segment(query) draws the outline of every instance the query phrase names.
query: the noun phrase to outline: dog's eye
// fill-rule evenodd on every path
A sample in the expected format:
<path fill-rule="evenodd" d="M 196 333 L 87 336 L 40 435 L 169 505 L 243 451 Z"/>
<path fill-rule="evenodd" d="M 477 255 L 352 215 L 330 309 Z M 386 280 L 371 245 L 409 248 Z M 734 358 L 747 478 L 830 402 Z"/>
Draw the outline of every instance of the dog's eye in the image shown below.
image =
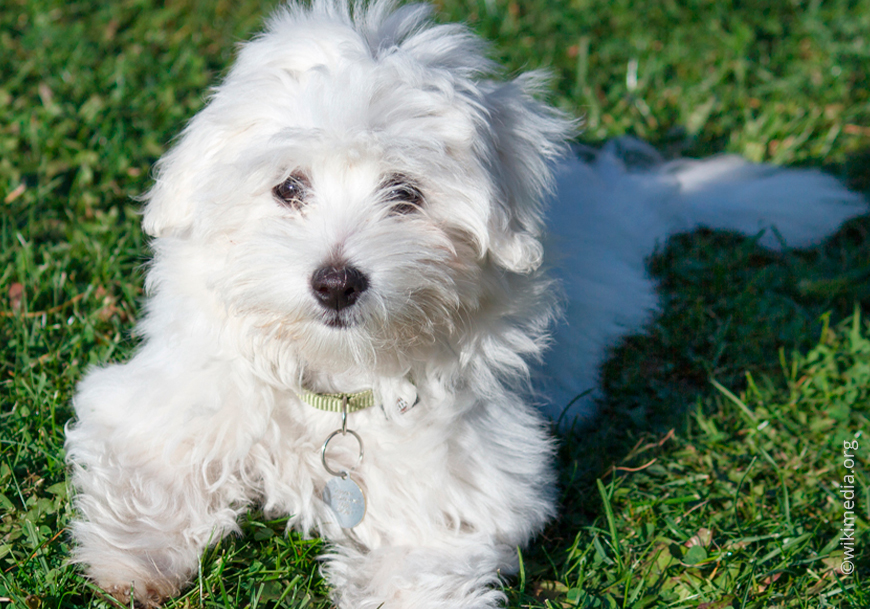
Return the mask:
<path fill-rule="evenodd" d="M 412 213 L 421 209 L 423 205 L 424 199 L 422 194 L 418 187 L 405 176 L 398 174 L 394 174 L 387 179 L 382 187 L 384 194 L 384 200 L 389 204 L 391 214 L 404 215 Z"/>
<path fill-rule="evenodd" d="M 273 193 L 276 198 L 284 204 L 297 210 L 304 206 L 310 187 L 310 183 L 306 175 L 300 172 L 294 172 L 285 180 L 273 188 Z"/>

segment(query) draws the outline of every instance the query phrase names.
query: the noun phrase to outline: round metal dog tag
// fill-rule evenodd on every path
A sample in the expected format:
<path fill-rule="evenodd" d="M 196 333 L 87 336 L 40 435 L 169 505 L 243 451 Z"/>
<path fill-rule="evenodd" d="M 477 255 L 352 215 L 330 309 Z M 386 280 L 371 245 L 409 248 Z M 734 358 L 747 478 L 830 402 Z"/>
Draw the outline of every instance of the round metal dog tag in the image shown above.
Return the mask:
<path fill-rule="evenodd" d="M 332 509 L 340 526 L 347 529 L 353 528 L 361 522 L 366 512 L 366 504 L 364 495 L 360 487 L 345 473 L 343 477 L 333 477 L 327 483 L 322 494 L 323 501 Z"/>

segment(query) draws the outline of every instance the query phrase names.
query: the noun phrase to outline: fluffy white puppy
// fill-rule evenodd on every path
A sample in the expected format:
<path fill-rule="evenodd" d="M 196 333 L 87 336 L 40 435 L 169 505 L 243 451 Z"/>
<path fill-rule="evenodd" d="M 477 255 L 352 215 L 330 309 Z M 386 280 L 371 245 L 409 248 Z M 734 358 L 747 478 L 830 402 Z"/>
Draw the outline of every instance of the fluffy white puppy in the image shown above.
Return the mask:
<path fill-rule="evenodd" d="M 154 239 L 140 349 L 129 362 L 91 371 L 79 386 L 67 447 L 79 518 L 74 524 L 75 556 L 98 585 L 120 598 L 153 605 L 178 592 L 196 571 L 202 549 L 238 529 L 237 516 L 252 505 L 290 517 L 290 527 L 331 541 L 324 568 L 340 607 L 358 609 L 490 607 L 499 603 L 498 576 L 515 568 L 516 552 L 554 513 L 552 446 L 544 417 L 526 399 L 530 361 L 540 357 L 556 309 L 553 284 L 541 270 L 544 202 L 573 123 L 533 97 L 541 79 L 532 73 L 507 82 L 489 80 L 496 67 L 485 58 L 481 42 L 462 26 L 430 24 L 428 8 L 380 1 L 351 11 L 342 1 L 316 0 L 311 8 L 289 6 L 272 17 L 264 34 L 242 48 L 236 64 L 161 162 L 144 211 L 144 228 Z M 816 173 L 782 173 L 727 158 L 702 164 L 663 165 L 641 145 L 626 140 L 586 159 L 558 164 L 557 240 L 572 260 L 563 275 L 568 301 L 567 339 L 541 377 L 557 416 L 575 393 L 593 384 L 603 351 L 625 330 L 642 323 L 657 305 L 642 263 L 658 238 L 700 223 L 755 232 L 773 221 L 790 244 L 808 244 L 864 208 L 833 181 Z M 620 145 L 657 165 L 639 173 L 626 170 Z"/>

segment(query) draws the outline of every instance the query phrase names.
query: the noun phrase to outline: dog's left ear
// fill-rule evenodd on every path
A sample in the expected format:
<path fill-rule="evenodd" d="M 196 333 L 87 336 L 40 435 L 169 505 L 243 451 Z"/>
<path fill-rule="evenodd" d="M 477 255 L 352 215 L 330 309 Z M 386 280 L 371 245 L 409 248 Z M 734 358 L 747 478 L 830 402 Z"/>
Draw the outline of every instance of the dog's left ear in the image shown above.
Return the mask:
<path fill-rule="evenodd" d="M 505 83 L 492 83 L 484 90 L 484 101 L 489 118 L 490 137 L 492 142 L 492 157 L 490 169 L 493 174 L 496 200 L 491 211 L 490 224 L 490 254 L 499 265 L 508 270 L 519 273 L 530 273 L 542 264 L 543 248 L 540 239 L 543 227 L 544 203 L 553 186 L 553 161 L 567 152 L 567 140 L 576 132 L 578 125 L 556 109 L 536 99 L 535 95 L 545 88 L 547 78 L 540 73 L 531 72 Z"/>

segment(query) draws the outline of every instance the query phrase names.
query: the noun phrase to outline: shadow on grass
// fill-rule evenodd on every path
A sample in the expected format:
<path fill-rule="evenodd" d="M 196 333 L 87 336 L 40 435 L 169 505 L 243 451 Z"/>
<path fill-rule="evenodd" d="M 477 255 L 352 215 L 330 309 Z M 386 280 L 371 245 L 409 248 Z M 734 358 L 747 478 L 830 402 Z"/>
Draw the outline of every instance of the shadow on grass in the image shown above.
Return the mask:
<path fill-rule="evenodd" d="M 561 500 L 560 517 L 548 527 L 525 559 L 526 578 L 546 577 L 569 551 L 580 530 L 603 522 L 604 510 L 597 480 L 608 483 L 614 473 L 627 474 L 666 451 L 671 431 L 683 436 L 693 412 L 708 405 L 715 391 L 710 382 L 712 378 L 737 392 L 746 386 L 745 372 L 773 379 L 785 386 L 780 353 L 806 352 L 819 341 L 823 314 L 830 311 L 832 324 L 851 315 L 857 304 L 866 310 L 870 305 L 870 216 L 851 221 L 820 247 L 802 251 L 772 252 L 757 245 L 754 240 L 719 232 L 703 231 L 674 237 L 648 262 L 652 276 L 659 281 L 662 310 L 644 334 L 627 337 L 613 352 L 604 367 L 602 380 L 605 392 L 597 418 L 589 426 L 560 436 Z M 870 153 L 856 158 L 868 166 Z"/>

